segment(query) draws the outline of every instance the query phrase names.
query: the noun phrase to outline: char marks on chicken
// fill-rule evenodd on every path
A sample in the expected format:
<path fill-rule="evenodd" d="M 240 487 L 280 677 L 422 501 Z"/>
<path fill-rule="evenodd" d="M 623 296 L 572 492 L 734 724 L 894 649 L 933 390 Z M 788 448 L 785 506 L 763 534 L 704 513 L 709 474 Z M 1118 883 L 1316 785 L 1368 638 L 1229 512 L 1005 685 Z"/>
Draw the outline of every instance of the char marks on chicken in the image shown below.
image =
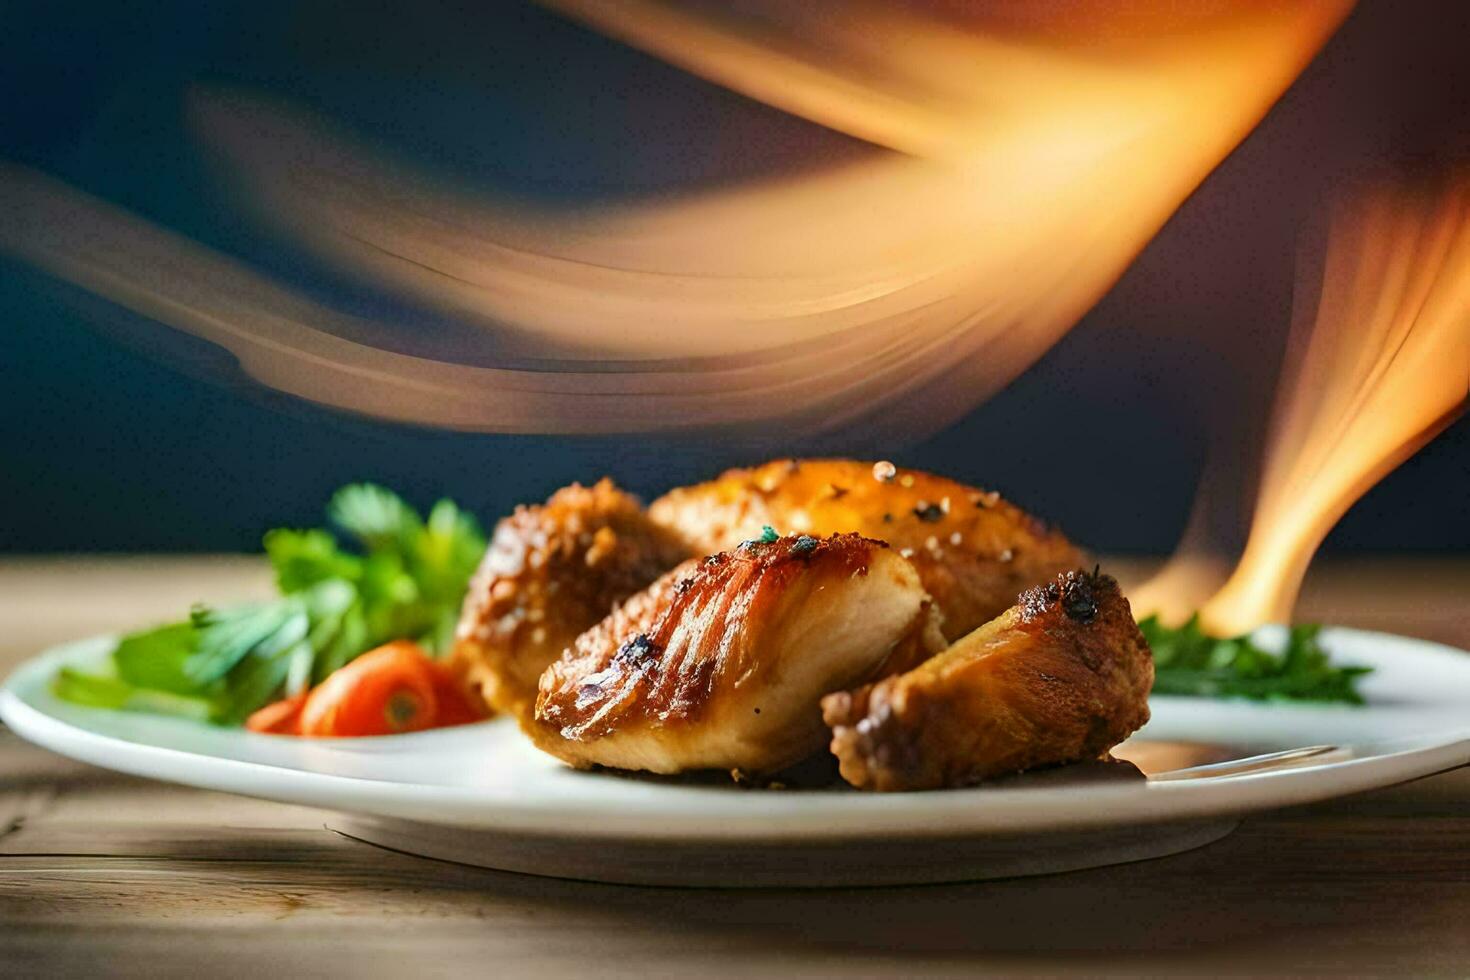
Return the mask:
<path fill-rule="evenodd" d="M 773 773 L 820 750 L 828 738 L 819 703 L 822 695 L 913 667 L 943 645 L 934 610 L 912 565 L 886 545 L 851 533 L 825 539 L 791 535 L 771 541 L 753 539 L 730 551 L 687 562 L 630 599 L 578 640 L 542 677 L 534 721 L 525 727 L 538 746 L 578 768 L 597 766 L 662 773 L 715 769 Z"/>

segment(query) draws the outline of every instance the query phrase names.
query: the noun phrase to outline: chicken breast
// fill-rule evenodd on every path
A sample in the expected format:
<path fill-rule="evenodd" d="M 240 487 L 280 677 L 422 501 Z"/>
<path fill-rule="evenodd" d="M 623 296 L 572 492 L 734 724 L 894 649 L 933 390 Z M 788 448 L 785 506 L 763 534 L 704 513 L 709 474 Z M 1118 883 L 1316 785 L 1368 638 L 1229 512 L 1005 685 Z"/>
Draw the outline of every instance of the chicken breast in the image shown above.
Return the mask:
<path fill-rule="evenodd" d="M 1152 655 L 1114 578 L 1077 570 L 1022 594 L 1017 605 L 913 670 L 858 689 L 826 696 L 822 703 L 824 718 L 832 729 L 831 751 L 837 756 L 842 776 L 855 787 L 877 790 L 918 790 L 961 785 L 1037 767 L 1098 758 L 1149 720 L 1148 697 L 1154 674 Z"/>
<path fill-rule="evenodd" d="M 822 540 L 804 535 L 750 542 L 734 550 L 685 564 L 633 598 L 583 636 L 542 675 L 534 722 L 526 728 L 538 746 L 576 767 L 600 766 L 665 774 L 714 768 L 769 775 L 820 751 L 828 736 L 819 710 L 821 696 L 917 664 L 943 644 L 934 613 L 913 566 L 885 544 L 850 534 Z"/>
<path fill-rule="evenodd" d="M 614 606 L 690 555 L 677 537 L 649 520 L 638 501 L 605 478 L 590 488 L 575 484 L 557 491 L 541 506 L 522 506 L 498 523 L 484 558 L 468 590 L 449 663 L 470 689 L 477 691 L 491 709 L 527 718 L 534 708 L 540 674 L 581 633 L 602 620 Z"/>
<path fill-rule="evenodd" d="M 992 493 L 926 473 L 848 460 L 779 460 L 749 469 L 734 469 L 709 482 L 673 490 L 650 505 L 650 517 L 683 537 L 696 554 L 728 549 L 770 527 L 781 533 L 829 534 L 851 532 L 887 542 L 912 561 L 943 616 L 942 630 L 951 641 L 965 635 L 1010 607 L 1018 593 L 1082 563 L 1081 553 L 1060 533 Z"/>

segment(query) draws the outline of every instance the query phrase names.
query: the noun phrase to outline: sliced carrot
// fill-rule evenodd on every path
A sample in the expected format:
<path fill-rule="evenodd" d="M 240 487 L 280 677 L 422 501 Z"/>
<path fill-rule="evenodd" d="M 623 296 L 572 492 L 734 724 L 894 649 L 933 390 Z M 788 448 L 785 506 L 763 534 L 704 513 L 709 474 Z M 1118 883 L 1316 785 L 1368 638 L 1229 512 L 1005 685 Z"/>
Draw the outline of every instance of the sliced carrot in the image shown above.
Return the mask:
<path fill-rule="evenodd" d="M 359 736 L 391 734 L 425 729 L 435 725 L 439 710 L 433 663 L 417 645 L 408 641 L 394 641 L 362 655 L 330 675 L 307 696 L 301 715 L 301 734 L 311 736 Z"/>
<path fill-rule="evenodd" d="M 245 721 L 245 727 L 249 730 L 257 732 L 279 734 L 299 734 L 299 726 L 302 709 L 307 696 L 306 691 L 297 695 L 268 704 L 252 713 Z"/>
<path fill-rule="evenodd" d="M 442 664 L 436 661 L 429 661 L 434 678 L 435 691 L 438 702 L 438 713 L 434 727 L 446 727 L 476 722 L 486 717 L 486 713 L 476 700 L 467 694 L 458 678 Z"/>

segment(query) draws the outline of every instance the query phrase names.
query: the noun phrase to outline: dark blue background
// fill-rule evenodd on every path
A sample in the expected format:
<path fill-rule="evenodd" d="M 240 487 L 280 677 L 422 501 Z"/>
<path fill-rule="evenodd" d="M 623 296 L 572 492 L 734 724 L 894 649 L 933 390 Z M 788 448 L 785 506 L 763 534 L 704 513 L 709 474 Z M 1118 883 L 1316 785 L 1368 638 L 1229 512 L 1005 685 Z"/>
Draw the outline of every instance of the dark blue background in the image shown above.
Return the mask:
<path fill-rule="evenodd" d="M 33 166 L 275 273 L 369 310 L 387 300 L 336 278 L 245 217 L 220 190 L 182 120 L 184 95 L 195 82 L 244 84 L 315 107 L 450 180 L 561 200 L 604 198 L 822 164 L 872 150 L 703 83 L 531 7 L 423 2 L 390 13 L 359 4 L 257 4 L 7 4 L 0 36 L 0 158 Z M 1223 417 L 1248 432 L 1264 404 L 1241 393 L 1264 389 L 1275 369 L 1288 316 L 1296 235 L 1331 180 L 1393 159 L 1437 152 L 1467 127 L 1466 6 L 1376 4 L 1359 11 L 1264 123 L 1186 204 L 1103 302 L 1032 370 L 962 423 L 917 446 L 843 446 L 997 487 L 1102 551 L 1162 552 L 1171 548 L 1186 516 L 1208 433 Z M 535 438 L 442 433 L 351 418 L 219 379 L 218 356 L 202 348 L 160 359 L 143 331 L 118 329 L 123 313 L 0 259 L 0 551 L 253 549 L 266 526 L 315 523 L 328 492 L 351 479 L 379 479 L 421 503 L 449 494 L 489 518 L 567 482 L 610 474 L 645 496 L 770 452 L 771 447 L 671 440 Z M 1461 421 L 1360 501 L 1327 542 L 1334 551 L 1470 551 L 1470 424 Z"/>

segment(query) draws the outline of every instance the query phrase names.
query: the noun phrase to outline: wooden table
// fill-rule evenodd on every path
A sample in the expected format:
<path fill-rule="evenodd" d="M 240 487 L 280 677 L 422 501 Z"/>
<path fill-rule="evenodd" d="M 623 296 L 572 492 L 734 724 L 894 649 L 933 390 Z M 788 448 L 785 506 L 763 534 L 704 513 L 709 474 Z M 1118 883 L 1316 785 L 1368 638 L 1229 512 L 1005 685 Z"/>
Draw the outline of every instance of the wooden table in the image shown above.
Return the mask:
<path fill-rule="evenodd" d="M 1221 843 L 1175 857 L 1086 872 L 967 885 L 812 891 L 683 891 L 559 881 L 453 866 L 375 849 L 325 831 L 321 812 L 142 781 L 71 763 L 0 732 L 0 976 L 329 976 L 550 975 L 711 977 L 775 972 L 798 976 L 1184 973 L 1470 975 L 1470 769 L 1336 802 L 1254 817 Z M 199 559 L 12 560 L 0 562 L 0 672 L 50 642 L 174 616 L 196 598 L 222 601 L 268 592 L 267 576 L 253 560 Z M 1328 566 L 1313 573 L 1301 615 L 1470 646 L 1470 561 L 1403 561 Z"/>

